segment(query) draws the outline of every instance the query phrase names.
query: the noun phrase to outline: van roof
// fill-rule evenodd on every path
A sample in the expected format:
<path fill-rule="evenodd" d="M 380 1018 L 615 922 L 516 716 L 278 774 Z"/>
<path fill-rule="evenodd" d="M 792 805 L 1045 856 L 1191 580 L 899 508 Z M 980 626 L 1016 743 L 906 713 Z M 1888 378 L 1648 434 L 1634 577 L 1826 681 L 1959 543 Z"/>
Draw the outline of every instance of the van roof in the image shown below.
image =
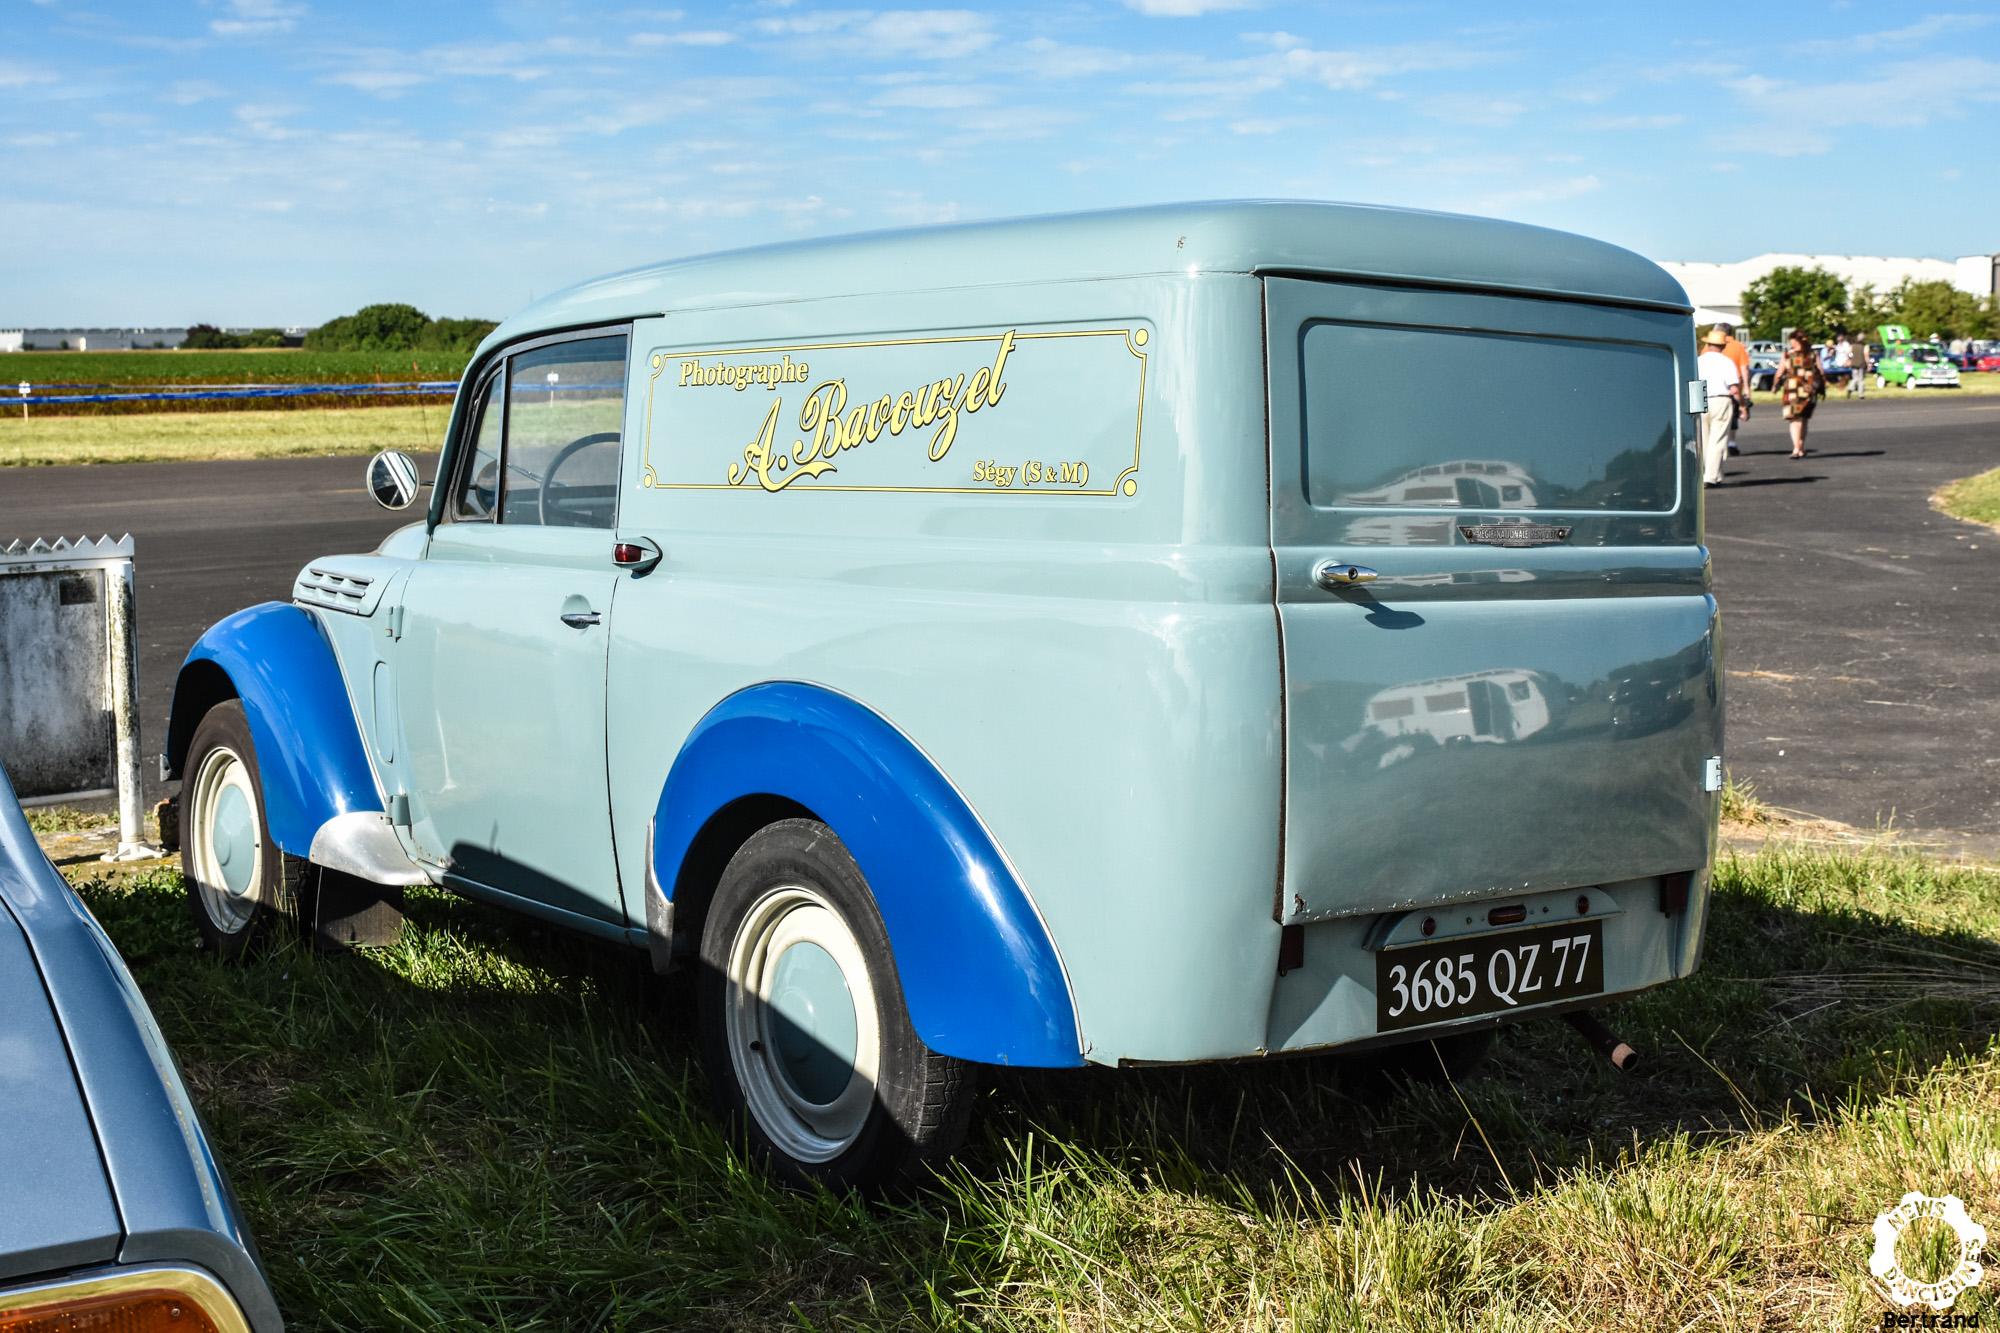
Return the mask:
<path fill-rule="evenodd" d="M 1215 273 L 1293 274 L 1470 287 L 1692 312 L 1680 283 L 1658 265 L 1619 246 L 1551 229 L 1455 214 L 1368 205 L 1267 200 L 1176 204 L 892 230 L 781 243 L 676 260 L 596 279 L 538 301 L 503 322 L 490 342 L 541 329 L 573 327 L 665 313 L 887 292 L 960 289 L 1013 283 Z"/>

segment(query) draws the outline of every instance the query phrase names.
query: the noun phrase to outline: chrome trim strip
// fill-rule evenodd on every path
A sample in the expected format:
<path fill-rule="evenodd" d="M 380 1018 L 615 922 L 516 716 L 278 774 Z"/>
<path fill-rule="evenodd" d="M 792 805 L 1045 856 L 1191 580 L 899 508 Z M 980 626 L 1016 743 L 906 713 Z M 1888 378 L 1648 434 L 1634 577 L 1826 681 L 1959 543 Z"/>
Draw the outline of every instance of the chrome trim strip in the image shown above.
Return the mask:
<path fill-rule="evenodd" d="M 648 822 L 645 842 L 644 889 L 648 949 L 654 973 L 661 975 L 669 973 L 673 967 L 672 949 L 673 939 L 674 905 L 667 897 L 657 877 L 654 858 L 654 833 L 655 817 Z"/>
<path fill-rule="evenodd" d="M 0 1292 L 0 1318 L 12 1317 L 37 1308 L 67 1302 L 150 1291 L 170 1291 L 199 1306 L 221 1333 L 252 1333 L 249 1325 L 235 1298 L 219 1280 L 201 1269 L 177 1266 L 152 1268 L 116 1269 Z"/>

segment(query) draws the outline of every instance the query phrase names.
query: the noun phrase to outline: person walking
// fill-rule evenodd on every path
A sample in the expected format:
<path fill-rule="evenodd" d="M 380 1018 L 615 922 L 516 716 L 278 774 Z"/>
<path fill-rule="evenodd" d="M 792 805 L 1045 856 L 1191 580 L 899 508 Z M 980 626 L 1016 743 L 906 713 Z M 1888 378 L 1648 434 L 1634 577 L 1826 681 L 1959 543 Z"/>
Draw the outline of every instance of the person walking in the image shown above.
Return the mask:
<path fill-rule="evenodd" d="M 1838 339 L 1833 349 L 1832 364 L 1835 371 L 1843 375 L 1846 380 L 1846 392 L 1852 397 L 1856 377 L 1853 369 L 1852 346 L 1846 332 L 1838 334 Z"/>
<path fill-rule="evenodd" d="M 1742 399 L 1743 380 L 1739 377 L 1736 364 L 1723 349 L 1730 338 L 1718 327 L 1710 331 L 1705 340 L 1705 349 L 1698 359 L 1697 370 L 1706 385 L 1708 405 L 1700 424 L 1700 447 L 1704 486 L 1719 486 L 1722 479 L 1722 466 L 1734 433 L 1737 410 Z"/>
<path fill-rule="evenodd" d="M 1735 442 L 1735 432 L 1738 425 L 1749 418 L 1751 411 L 1751 360 L 1747 347 L 1735 337 L 1734 326 L 1727 322 L 1719 322 L 1713 327 L 1725 335 L 1726 340 L 1721 350 L 1737 366 L 1740 396 L 1736 401 L 1734 420 L 1731 425 L 1727 452 L 1730 456 L 1741 452 Z"/>
<path fill-rule="evenodd" d="M 1824 395 L 1825 379 L 1807 335 L 1803 331 L 1794 329 L 1791 334 L 1788 347 L 1777 369 L 1775 381 L 1781 395 L 1783 417 L 1788 422 L 1793 449 L 1790 458 L 1804 459 L 1808 424 L 1818 398 Z"/>

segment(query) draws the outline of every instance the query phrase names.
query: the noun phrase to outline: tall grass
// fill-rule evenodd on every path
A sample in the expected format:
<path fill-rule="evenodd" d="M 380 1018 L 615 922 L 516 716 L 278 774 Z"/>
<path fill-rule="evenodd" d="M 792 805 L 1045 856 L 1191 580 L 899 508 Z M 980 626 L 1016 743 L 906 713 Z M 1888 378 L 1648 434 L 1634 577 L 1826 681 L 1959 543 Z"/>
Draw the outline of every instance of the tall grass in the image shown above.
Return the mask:
<path fill-rule="evenodd" d="M 2000 876 L 1906 857 L 1774 849 L 1721 864 L 1704 967 L 1694 978 L 1613 1007 L 1606 1019 L 1649 1057 L 1650 1078 L 1619 1077 L 1556 1022 L 1508 1029 L 1484 1074 L 1457 1087 L 1362 1088 L 1325 1057 L 1187 1069 L 994 1072 L 968 1148 L 931 1190 L 887 1205 L 780 1189 L 720 1132 L 703 1099 L 685 993 L 648 977 L 641 962 L 439 894 L 415 893 L 404 942 L 383 951 L 324 957 L 283 941 L 244 967 L 196 954 L 174 874 L 83 890 L 120 946 L 174 1043 L 249 1212 L 292 1328 L 317 1329 L 1704 1329 L 1874 1327 L 1883 1307 L 1866 1277 L 1871 1218 L 1909 1189 L 1957 1193 L 1992 1226 L 2000 1206 Z M 1959 1309 L 1997 1312 L 1980 1294 Z"/>

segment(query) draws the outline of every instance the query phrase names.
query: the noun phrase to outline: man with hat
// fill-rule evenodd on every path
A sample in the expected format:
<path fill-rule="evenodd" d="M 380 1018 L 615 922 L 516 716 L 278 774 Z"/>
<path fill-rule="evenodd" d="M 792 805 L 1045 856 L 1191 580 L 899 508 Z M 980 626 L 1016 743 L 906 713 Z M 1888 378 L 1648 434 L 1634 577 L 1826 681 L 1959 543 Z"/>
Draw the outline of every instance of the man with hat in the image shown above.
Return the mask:
<path fill-rule="evenodd" d="M 1721 483 L 1723 461 L 1734 433 L 1736 412 L 1744 382 L 1733 359 L 1723 350 L 1731 338 L 1718 327 L 1710 331 L 1704 341 L 1704 349 L 1698 360 L 1697 371 L 1707 386 L 1708 408 L 1701 420 L 1700 443 L 1704 486 L 1715 486 Z"/>
<path fill-rule="evenodd" d="M 1751 412 L 1751 390 L 1750 355 L 1746 346 L 1734 336 L 1734 326 L 1726 322 L 1718 322 L 1713 328 L 1724 334 L 1727 339 L 1721 350 L 1736 364 L 1741 395 L 1736 412 L 1736 422 L 1746 421 Z M 1736 456 L 1740 451 L 1734 440 L 1735 425 L 1732 424 L 1727 453 Z"/>

